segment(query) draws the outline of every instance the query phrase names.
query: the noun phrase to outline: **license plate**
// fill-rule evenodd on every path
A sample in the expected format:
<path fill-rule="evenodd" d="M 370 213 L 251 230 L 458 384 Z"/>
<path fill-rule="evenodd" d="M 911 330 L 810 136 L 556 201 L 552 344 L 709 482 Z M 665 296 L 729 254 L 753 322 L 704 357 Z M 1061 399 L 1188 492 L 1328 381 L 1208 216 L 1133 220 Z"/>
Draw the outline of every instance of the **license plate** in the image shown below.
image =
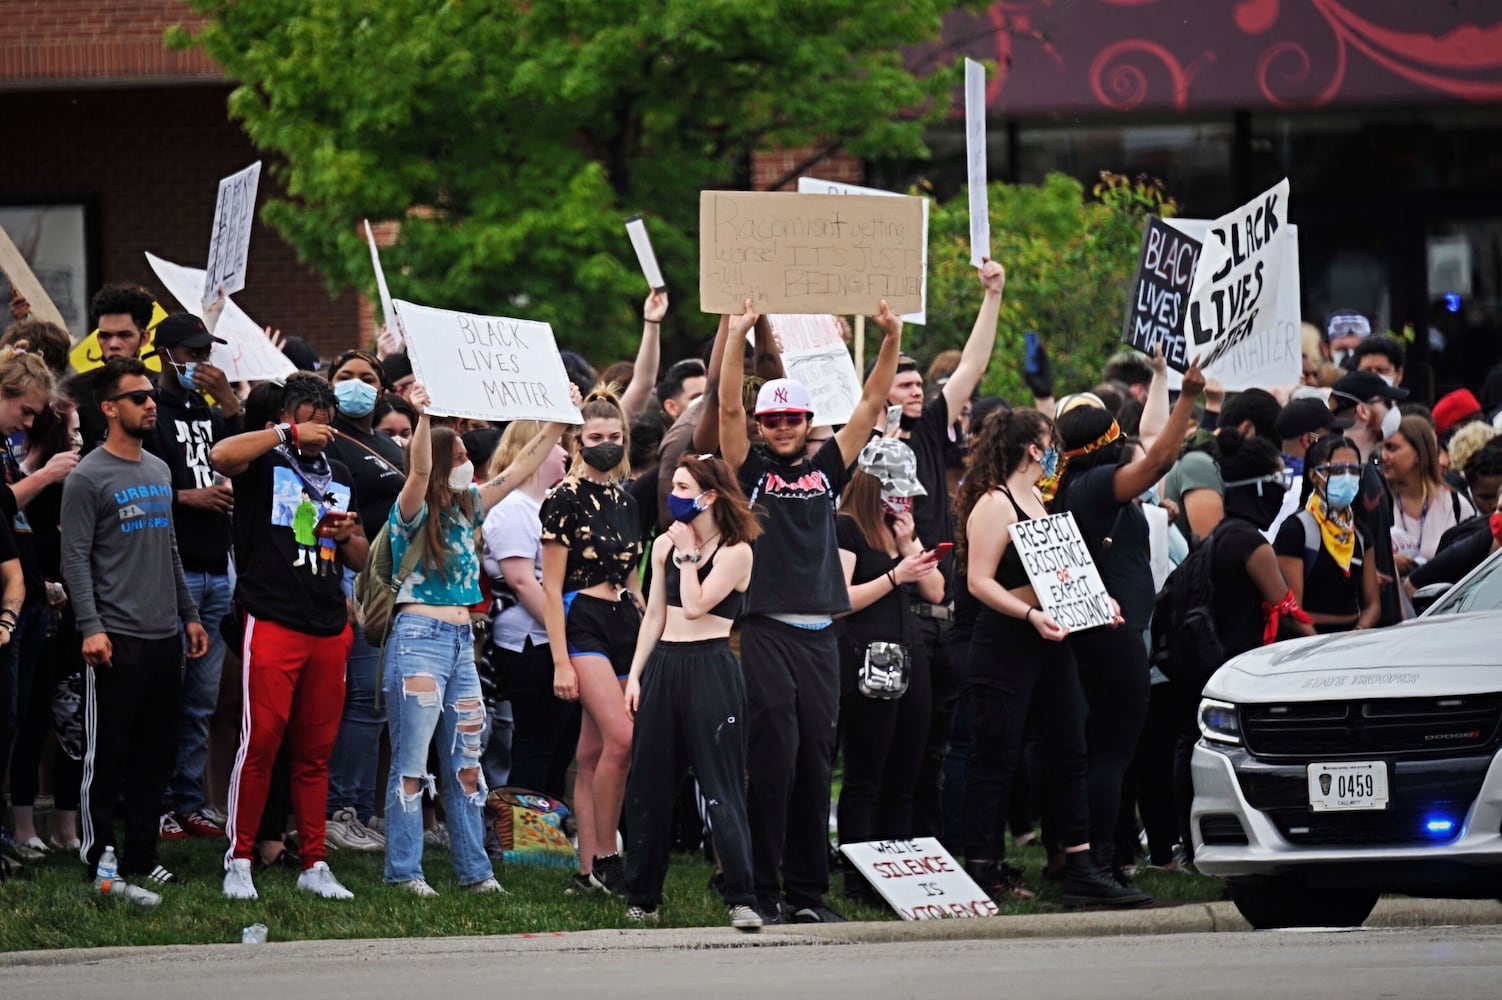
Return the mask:
<path fill-rule="evenodd" d="M 1308 765 L 1307 778 L 1311 810 L 1316 812 L 1335 811 L 1363 811 L 1386 810 L 1389 801 L 1387 768 L 1385 761 L 1355 761 L 1351 762 L 1316 762 Z"/>

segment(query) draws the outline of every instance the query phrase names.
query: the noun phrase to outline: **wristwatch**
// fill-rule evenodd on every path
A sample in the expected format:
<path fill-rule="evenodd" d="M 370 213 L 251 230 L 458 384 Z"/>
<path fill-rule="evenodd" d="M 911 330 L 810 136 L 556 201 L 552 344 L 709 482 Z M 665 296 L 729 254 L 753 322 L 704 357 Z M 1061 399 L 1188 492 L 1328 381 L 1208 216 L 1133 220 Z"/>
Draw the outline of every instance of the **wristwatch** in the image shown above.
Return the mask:
<path fill-rule="evenodd" d="M 673 558 L 675 565 L 691 564 L 695 564 L 699 563 L 701 558 L 700 554 L 675 554 Z"/>
<path fill-rule="evenodd" d="M 291 424 L 283 422 L 276 424 L 273 428 L 278 435 L 281 444 L 286 444 L 291 434 L 292 428 Z"/>

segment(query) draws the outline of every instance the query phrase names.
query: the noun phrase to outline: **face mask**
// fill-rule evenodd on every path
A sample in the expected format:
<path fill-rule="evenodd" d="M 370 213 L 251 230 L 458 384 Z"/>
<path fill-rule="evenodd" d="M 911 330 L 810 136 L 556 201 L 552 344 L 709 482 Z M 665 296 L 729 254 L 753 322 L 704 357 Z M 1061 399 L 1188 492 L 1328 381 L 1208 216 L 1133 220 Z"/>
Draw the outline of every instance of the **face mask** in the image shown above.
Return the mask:
<path fill-rule="evenodd" d="M 351 417 L 362 417 L 371 413 L 376 403 L 377 391 L 374 387 L 358 379 L 349 379 L 338 383 L 334 387 L 334 392 L 340 412 Z"/>
<path fill-rule="evenodd" d="M 913 498 L 904 496 L 901 497 L 882 491 L 880 495 L 881 506 L 886 513 L 896 517 L 910 512 L 912 508 Z"/>
<path fill-rule="evenodd" d="M 173 362 L 173 366 L 176 371 L 176 376 L 181 387 L 190 391 L 197 389 L 194 380 L 197 362 L 189 362 L 180 366 Z"/>
<path fill-rule="evenodd" d="M 1390 405 L 1382 420 L 1380 433 L 1383 440 L 1391 437 L 1398 432 L 1402 416 L 1398 409 Z"/>
<path fill-rule="evenodd" d="M 702 493 L 699 497 L 689 498 L 680 497 L 670 493 L 667 499 L 669 513 L 675 521 L 687 523 L 692 521 L 707 508 L 701 504 Z"/>
<path fill-rule="evenodd" d="M 1292 475 L 1296 479 L 1302 478 L 1304 470 L 1304 461 L 1301 457 L 1289 455 L 1285 453 L 1282 457 L 1285 467 Z"/>
<path fill-rule="evenodd" d="M 1344 473 L 1330 477 L 1325 488 L 1326 498 L 1331 507 L 1335 509 L 1345 509 L 1353 503 L 1359 493 L 1360 483 L 1360 477 L 1352 473 Z"/>
<path fill-rule="evenodd" d="M 1155 506 L 1159 505 L 1159 499 L 1156 486 L 1150 488 L 1141 495 L 1139 499 L 1146 504 Z"/>
<path fill-rule="evenodd" d="M 618 467 L 625 453 L 624 446 L 619 443 L 606 441 L 593 446 L 581 447 L 579 453 L 584 462 L 597 471 L 604 473 L 610 473 Z"/>
<path fill-rule="evenodd" d="M 1057 469 L 1059 454 L 1056 447 L 1051 447 L 1044 451 L 1040 463 L 1042 470 L 1043 478 L 1051 478 L 1055 473 Z"/>
<path fill-rule="evenodd" d="M 473 483 L 475 469 L 472 461 L 467 459 L 463 463 L 451 469 L 448 479 L 448 484 L 451 489 L 457 491 L 467 491 Z"/>

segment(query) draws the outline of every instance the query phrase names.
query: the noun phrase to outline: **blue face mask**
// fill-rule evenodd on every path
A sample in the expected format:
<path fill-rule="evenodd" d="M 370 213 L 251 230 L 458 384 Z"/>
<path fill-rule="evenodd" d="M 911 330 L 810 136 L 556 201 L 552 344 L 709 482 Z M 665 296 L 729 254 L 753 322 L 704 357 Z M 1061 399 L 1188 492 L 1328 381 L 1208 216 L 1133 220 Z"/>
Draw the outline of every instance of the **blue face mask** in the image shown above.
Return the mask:
<path fill-rule="evenodd" d="M 1354 474 L 1344 473 L 1330 477 L 1326 485 L 1326 498 L 1331 507 L 1335 509 L 1344 509 L 1350 506 L 1358 496 L 1360 485 L 1360 477 Z"/>
<path fill-rule="evenodd" d="M 338 383 L 333 387 L 340 412 L 351 417 L 362 417 L 371 413 L 376 403 L 377 390 L 367 383 L 358 379 L 348 379 Z"/>
<path fill-rule="evenodd" d="M 194 378 L 197 362 L 188 362 L 180 366 L 174 363 L 174 367 L 179 384 L 186 390 L 192 391 L 196 389 Z"/>
<path fill-rule="evenodd" d="M 1140 495 L 1140 499 L 1143 503 L 1155 506 L 1159 505 L 1159 499 L 1156 486 L 1153 486 Z"/>
<path fill-rule="evenodd" d="M 1055 474 L 1058 464 L 1059 454 L 1056 447 L 1051 447 L 1045 450 L 1040 462 L 1041 467 L 1044 479 L 1051 477 Z"/>
<path fill-rule="evenodd" d="M 706 509 L 700 502 L 700 497 L 684 498 L 670 493 L 667 499 L 669 513 L 675 521 L 687 523 L 693 520 Z"/>

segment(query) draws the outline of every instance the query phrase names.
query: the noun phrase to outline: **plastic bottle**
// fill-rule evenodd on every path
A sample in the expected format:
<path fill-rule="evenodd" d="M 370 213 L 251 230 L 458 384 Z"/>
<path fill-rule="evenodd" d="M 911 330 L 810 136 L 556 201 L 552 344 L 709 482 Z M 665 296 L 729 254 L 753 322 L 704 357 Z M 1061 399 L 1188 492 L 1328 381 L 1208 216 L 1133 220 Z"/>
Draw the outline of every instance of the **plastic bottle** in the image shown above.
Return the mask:
<path fill-rule="evenodd" d="M 244 928 L 242 932 L 242 944 L 266 944 L 268 937 L 268 929 L 265 924 L 257 923 Z"/>
<path fill-rule="evenodd" d="M 102 895 L 109 895 L 114 892 L 118 877 L 117 869 L 118 865 L 113 846 L 105 846 L 105 848 L 97 863 L 94 887 Z"/>

